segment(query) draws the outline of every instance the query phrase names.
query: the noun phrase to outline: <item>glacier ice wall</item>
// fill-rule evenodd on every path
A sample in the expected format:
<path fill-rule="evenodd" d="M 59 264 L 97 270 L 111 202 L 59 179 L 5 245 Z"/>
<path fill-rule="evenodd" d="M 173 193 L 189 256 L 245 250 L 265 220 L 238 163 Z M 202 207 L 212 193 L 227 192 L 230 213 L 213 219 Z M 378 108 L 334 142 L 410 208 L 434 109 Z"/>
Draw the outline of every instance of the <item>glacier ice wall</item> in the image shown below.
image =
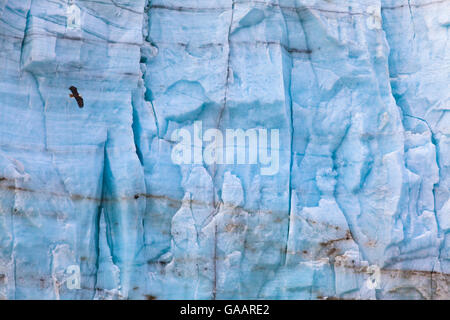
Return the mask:
<path fill-rule="evenodd" d="M 0 0 L 0 299 L 242 299 L 449 299 L 450 261 L 450 98 L 449 1 L 424 0 L 212 0 L 112 0 L 96 1 Z M 204 128 L 278 129 L 280 136 L 278 174 L 262 175 L 258 165 L 176 164 L 172 161 L 172 133 L 177 129 L 193 130 L 196 121 L 202 121 Z M 86 104 L 81 110 L 68 95 L 71 84 L 77 87 Z M 69 286 L 71 266 L 80 267 L 80 286 Z"/>

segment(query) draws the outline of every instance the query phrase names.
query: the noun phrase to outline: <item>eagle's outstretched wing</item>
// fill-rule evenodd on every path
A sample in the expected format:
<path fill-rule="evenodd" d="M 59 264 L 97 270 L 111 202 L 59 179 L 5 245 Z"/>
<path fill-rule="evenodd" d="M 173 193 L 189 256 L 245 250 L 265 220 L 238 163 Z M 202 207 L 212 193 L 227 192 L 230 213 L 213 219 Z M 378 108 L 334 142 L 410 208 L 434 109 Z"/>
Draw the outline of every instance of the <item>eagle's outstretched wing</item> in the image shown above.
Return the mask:
<path fill-rule="evenodd" d="M 71 94 L 75 97 L 79 95 L 76 87 L 72 86 L 68 89 L 73 93 Z"/>
<path fill-rule="evenodd" d="M 76 100 L 78 104 L 79 108 L 83 108 L 84 106 L 84 102 L 82 97 L 78 95 L 78 96 L 75 97 Z"/>

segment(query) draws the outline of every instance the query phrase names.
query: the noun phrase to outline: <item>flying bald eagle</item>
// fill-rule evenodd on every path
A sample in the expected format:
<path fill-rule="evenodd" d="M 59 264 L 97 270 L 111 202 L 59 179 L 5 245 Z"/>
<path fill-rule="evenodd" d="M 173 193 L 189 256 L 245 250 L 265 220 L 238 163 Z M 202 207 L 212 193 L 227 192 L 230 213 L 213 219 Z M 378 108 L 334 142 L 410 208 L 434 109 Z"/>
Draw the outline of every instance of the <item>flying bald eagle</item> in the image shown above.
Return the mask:
<path fill-rule="evenodd" d="M 71 98 L 75 98 L 76 102 L 77 101 L 79 108 L 83 108 L 84 106 L 84 102 L 82 96 L 80 95 L 79 94 L 76 87 L 72 86 L 68 89 L 73 93 L 69 95 Z"/>

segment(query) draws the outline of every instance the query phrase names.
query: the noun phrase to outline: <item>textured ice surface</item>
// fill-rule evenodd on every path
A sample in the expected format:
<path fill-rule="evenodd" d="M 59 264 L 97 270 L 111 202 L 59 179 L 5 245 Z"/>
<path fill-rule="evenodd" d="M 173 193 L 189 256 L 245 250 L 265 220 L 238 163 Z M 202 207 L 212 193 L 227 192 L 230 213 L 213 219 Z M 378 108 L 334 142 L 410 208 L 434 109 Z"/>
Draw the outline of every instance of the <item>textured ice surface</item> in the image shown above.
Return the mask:
<path fill-rule="evenodd" d="M 421 0 L 261 0 L 108 0 L 98 1 L 0 0 L 0 299 L 176 299 L 255 298 L 288 299 L 359 298 L 368 299 L 449 299 L 450 247 L 450 1 Z M 278 129 L 280 133 L 279 170 L 275 176 L 261 175 L 259 165 L 175 165 L 171 159 L 173 144 L 170 136 L 175 129 L 191 129 L 195 121 L 202 121 L 204 128 Z M 80 110 L 67 90 L 74 84 L 86 103 Z M 80 285 L 74 289 L 70 271 L 80 266 Z"/>

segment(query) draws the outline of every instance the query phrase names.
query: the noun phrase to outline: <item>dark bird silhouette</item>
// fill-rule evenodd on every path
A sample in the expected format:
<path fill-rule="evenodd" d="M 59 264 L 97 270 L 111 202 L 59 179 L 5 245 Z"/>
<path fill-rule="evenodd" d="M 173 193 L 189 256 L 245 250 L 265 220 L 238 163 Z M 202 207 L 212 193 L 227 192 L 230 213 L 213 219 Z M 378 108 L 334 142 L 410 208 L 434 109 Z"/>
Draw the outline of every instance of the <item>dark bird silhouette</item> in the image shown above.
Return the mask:
<path fill-rule="evenodd" d="M 83 108 L 84 107 L 84 103 L 83 99 L 81 95 L 79 95 L 77 88 L 73 86 L 72 86 L 68 89 L 73 93 L 69 95 L 72 99 L 72 96 L 77 101 L 79 108 Z"/>

